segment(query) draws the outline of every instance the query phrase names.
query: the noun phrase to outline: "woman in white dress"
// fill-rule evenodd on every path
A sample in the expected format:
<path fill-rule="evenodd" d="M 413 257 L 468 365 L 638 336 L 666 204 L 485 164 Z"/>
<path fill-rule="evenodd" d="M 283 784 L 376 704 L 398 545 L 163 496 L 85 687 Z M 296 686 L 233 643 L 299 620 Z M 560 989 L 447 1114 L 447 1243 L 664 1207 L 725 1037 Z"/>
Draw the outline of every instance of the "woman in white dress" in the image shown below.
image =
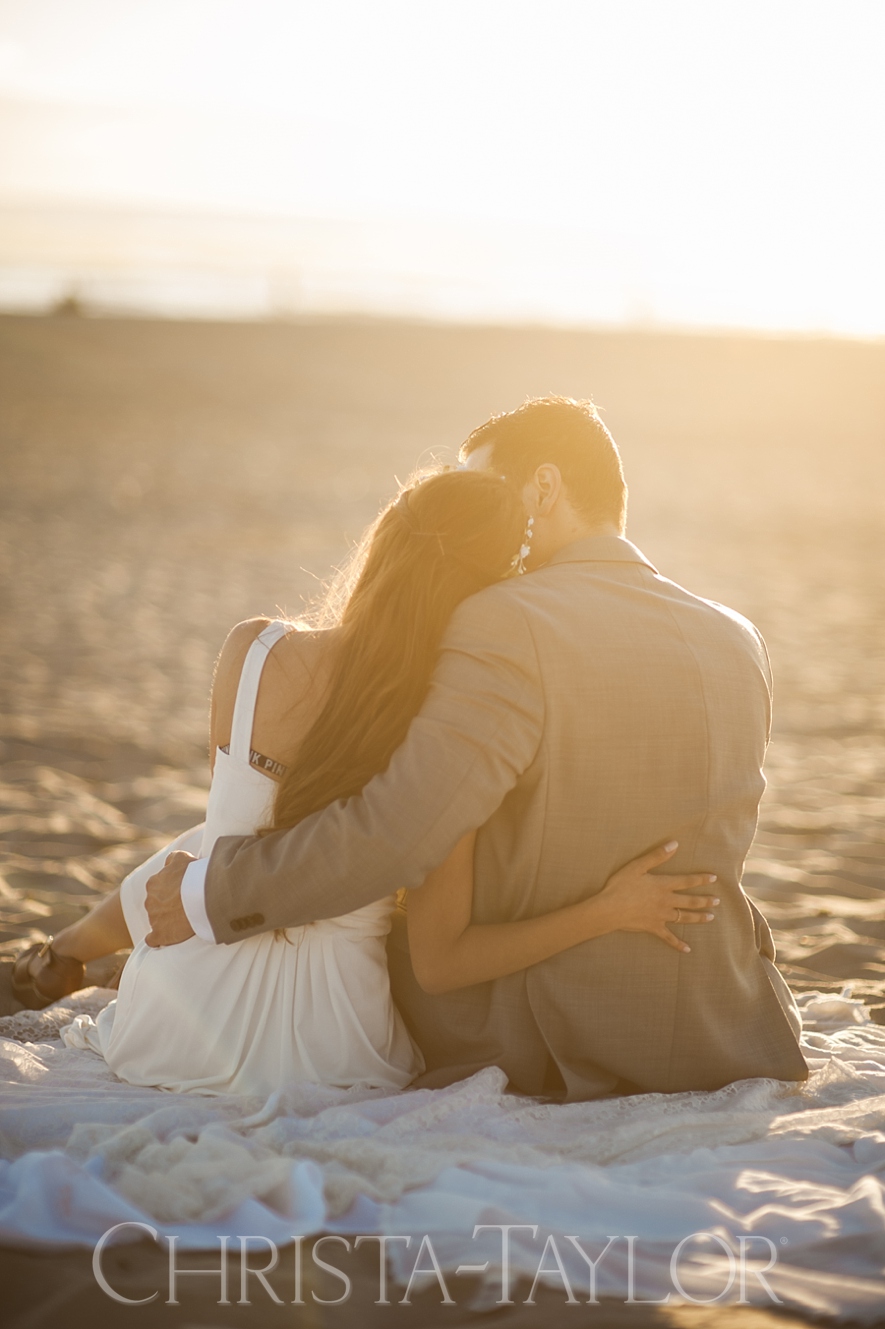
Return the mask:
<path fill-rule="evenodd" d="M 38 1004 L 82 984 L 83 962 L 133 944 L 115 1000 L 94 1021 L 83 1015 L 62 1033 L 66 1043 L 100 1052 L 121 1080 L 182 1091 L 266 1095 L 292 1081 L 402 1088 L 423 1070 L 422 1059 L 391 999 L 384 945 L 396 899 L 389 897 L 346 916 L 218 946 L 193 938 L 162 950 L 146 946 L 145 883 L 174 848 L 208 855 L 218 836 L 248 834 L 290 826 L 337 799 L 354 795 L 387 764 L 423 701 L 447 621 L 460 600 L 521 567 L 524 516 L 518 497 L 503 480 L 487 473 L 443 471 L 420 479 L 388 506 L 368 532 L 349 574 L 329 599 L 326 630 L 307 630 L 281 621 L 251 620 L 233 629 L 221 653 L 213 688 L 210 747 L 213 775 L 205 826 L 181 837 L 129 876 L 118 892 L 46 945 L 19 956 L 14 977 L 19 995 Z M 670 844 L 625 867 L 593 898 L 536 919 L 498 925 L 471 924 L 473 835 L 467 836 L 408 902 L 409 936 L 416 976 L 430 992 L 473 984 L 527 967 L 582 941 L 618 929 L 650 931 L 677 949 L 688 950 L 666 924 L 709 921 L 713 898 L 676 893 L 709 885 L 712 877 L 648 875 L 676 852 Z"/>

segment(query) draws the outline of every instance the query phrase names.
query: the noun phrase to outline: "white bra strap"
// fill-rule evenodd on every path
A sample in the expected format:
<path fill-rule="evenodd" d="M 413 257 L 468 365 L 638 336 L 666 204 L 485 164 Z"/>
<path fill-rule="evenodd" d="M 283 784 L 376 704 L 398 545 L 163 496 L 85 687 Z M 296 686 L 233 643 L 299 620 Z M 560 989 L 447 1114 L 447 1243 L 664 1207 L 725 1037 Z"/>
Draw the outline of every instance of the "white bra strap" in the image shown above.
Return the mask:
<path fill-rule="evenodd" d="M 290 629 L 291 625 L 276 619 L 265 627 L 252 643 L 244 661 L 238 686 L 233 716 L 229 752 L 232 758 L 250 763 L 252 733 L 257 696 L 262 672 L 271 649 Z"/>

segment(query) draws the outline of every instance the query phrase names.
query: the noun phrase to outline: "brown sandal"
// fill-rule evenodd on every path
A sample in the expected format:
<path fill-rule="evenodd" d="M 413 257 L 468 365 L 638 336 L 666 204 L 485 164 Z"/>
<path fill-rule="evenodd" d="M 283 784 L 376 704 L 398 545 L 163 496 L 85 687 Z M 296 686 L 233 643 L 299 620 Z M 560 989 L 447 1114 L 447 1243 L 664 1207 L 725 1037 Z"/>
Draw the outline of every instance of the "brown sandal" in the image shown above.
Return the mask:
<path fill-rule="evenodd" d="M 11 985 L 14 997 L 28 1009 L 39 1010 L 83 987 L 85 978 L 85 964 L 71 957 L 59 956 L 52 948 L 50 937 L 43 943 L 34 944 L 19 955 L 14 964 L 11 977 Z M 35 959 L 42 962 L 36 966 L 36 972 L 31 972 L 31 962 Z"/>

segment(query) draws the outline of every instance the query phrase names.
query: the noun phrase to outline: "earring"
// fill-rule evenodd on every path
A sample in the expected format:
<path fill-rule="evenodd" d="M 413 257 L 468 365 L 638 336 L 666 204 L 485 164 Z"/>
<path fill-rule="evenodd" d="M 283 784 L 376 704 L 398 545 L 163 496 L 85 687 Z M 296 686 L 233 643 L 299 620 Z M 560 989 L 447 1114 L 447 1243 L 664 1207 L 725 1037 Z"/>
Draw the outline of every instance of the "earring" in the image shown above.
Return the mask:
<path fill-rule="evenodd" d="M 523 575 L 526 571 L 525 563 L 531 552 L 531 542 L 533 535 L 534 517 L 529 515 L 523 537 L 523 542 L 511 565 L 514 575 Z"/>

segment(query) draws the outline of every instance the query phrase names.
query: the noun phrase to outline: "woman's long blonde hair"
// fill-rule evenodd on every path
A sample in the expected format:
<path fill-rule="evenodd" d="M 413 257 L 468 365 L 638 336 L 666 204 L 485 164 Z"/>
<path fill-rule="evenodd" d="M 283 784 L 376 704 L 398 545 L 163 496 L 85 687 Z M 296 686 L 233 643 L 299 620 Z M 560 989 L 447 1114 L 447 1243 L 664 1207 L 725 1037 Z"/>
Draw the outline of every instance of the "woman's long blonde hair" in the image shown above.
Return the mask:
<path fill-rule="evenodd" d="M 384 771 L 426 695 L 446 625 L 459 602 L 506 576 L 521 543 L 525 518 L 517 493 L 500 477 L 488 472 L 446 470 L 416 479 L 392 502 L 367 531 L 346 574 L 331 589 L 318 625 L 338 628 L 325 704 L 301 744 L 277 792 L 270 831 L 290 827 L 334 801 L 358 794 L 373 776 Z"/>

